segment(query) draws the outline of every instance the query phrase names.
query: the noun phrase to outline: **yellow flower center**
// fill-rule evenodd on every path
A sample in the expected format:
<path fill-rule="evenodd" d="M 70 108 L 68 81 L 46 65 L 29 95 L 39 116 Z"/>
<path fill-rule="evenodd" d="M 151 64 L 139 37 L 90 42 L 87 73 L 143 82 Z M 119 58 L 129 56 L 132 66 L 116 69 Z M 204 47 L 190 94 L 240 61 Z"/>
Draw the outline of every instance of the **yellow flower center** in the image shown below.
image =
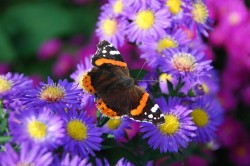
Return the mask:
<path fill-rule="evenodd" d="M 65 93 L 63 87 L 57 86 L 48 86 L 46 87 L 42 90 L 42 91 L 40 95 L 40 98 L 43 100 L 45 100 L 49 102 L 57 102 L 63 98 Z"/>
<path fill-rule="evenodd" d="M 204 24 L 206 21 L 208 17 L 208 11 L 205 5 L 205 4 L 200 1 L 197 1 L 199 2 L 193 4 L 193 9 L 191 13 L 192 13 L 193 18 L 196 22 Z"/>
<path fill-rule="evenodd" d="M 79 85 L 78 83 L 79 88 L 84 89 L 83 82 L 84 77 L 86 73 L 84 72 L 79 76 L 78 81 Z"/>
<path fill-rule="evenodd" d="M 181 0 L 167 0 L 166 2 L 166 6 L 168 6 L 171 13 L 176 15 L 178 13 L 181 11 L 181 4 L 182 4 Z"/>
<path fill-rule="evenodd" d="M 163 82 L 170 81 L 172 80 L 172 78 L 171 74 L 163 73 L 162 73 L 159 78 L 159 80 Z"/>
<path fill-rule="evenodd" d="M 173 63 L 174 68 L 181 72 L 190 72 L 194 70 L 196 66 L 196 60 L 194 56 L 188 53 L 178 53 L 176 54 L 175 54 L 171 60 L 172 65 Z"/>
<path fill-rule="evenodd" d="M 109 119 L 107 123 L 107 127 L 112 130 L 116 129 L 120 126 L 121 120 L 122 119 Z"/>
<path fill-rule="evenodd" d="M 47 127 L 43 122 L 37 121 L 33 121 L 29 123 L 27 128 L 28 130 L 28 134 L 29 132 L 30 136 L 36 139 L 39 139 L 40 140 L 46 137 L 47 133 Z"/>
<path fill-rule="evenodd" d="M 117 0 L 113 6 L 113 9 L 114 13 L 119 14 L 122 12 L 123 7 L 122 0 Z"/>
<path fill-rule="evenodd" d="M 207 113 L 203 110 L 198 108 L 198 109 L 193 110 L 192 114 L 191 112 L 191 117 L 192 117 L 195 124 L 199 127 L 203 127 L 207 125 L 209 121 L 209 118 Z"/>
<path fill-rule="evenodd" d="M 11 90 L 12 85 L 10 84 L 12 83 L 7 80 L 6 79 L 5 77 L 1 76 L 0 77 L 0 93 L 2 93 L 8 91 L 10 88 Z"/>
<path fill-rule="evenodd" d="M 67 129 L 67 134 L 72 138 L 75 140 L 80 141 L 85 140 L 87 137 L 87 126 L 85 124 L 78 120 L 72 120 L 67 124 L 66 131 Z"/>
<path fill-rule="evenodd" d="M 175 134 L 178 130 L 180 126 L 180 125 L 179 121 L 177 117 L 173 115 L 165 115 L 165 123 L 159 126 L 159 129 L 162 134 L 170 135 Z"/>
<path fill-rule="evenodd" d="M 158 42 L 157 49 L 158 52 L 161 52 L 165 49 L 173 48 L 177 47 L 177 42 L 175 40 L 168 37 L 166 37 L 162 39 Z"/>
<path fill-rule="evenodd" d="M 103 21 L 102 25 L 102 29 L 105 35 L 109 36 L 113 36 L 116 32 L 118 28 L 118 26 L 116 20 L 111 19 L 107 19 Z"/>
<path fill-rule="evenodd" d="M 150 10 L 144 10 L 139 12 L 138 11 L 136 18 L 136 23 L 138 27 L 144 30 L 146 30 L 150 28 L 154 25 L 155 21 L 155 17 L 153 12 Z"/>
<path fill-rule="evenodd" d="M 203 89 L 203 91 L 206 93 L 204 94 L 208 94 L 209 90 L 208 86 L 206 84 L 202 83 L 201 85 Z"/>

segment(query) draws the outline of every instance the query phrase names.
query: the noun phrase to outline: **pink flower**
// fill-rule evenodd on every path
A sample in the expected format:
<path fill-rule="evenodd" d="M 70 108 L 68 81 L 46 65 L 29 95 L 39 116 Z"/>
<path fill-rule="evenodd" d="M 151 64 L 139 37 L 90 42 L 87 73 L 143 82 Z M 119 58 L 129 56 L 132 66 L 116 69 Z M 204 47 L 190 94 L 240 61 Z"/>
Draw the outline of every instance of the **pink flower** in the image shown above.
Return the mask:
<path fill-rule="evenodd" d="M 73 56 L 67 53 L 63 53 L 58 59 L 56 63 L 54 64 L 53 69 L 53 74 L 57 77 L 61 77 L 67 75 L 65 74 L 69 74 L 69 72 L 73 69 L 74 65 L 74 61 Z"/>
<path fill-rule="evenodd" d="M 217 133 L 218 139 L 222 146 L 229 147 L 233 147 L 240 143 L 241 142 L 246 142 L 247 138 L 247 134 L 246 131 L 240 123 L 234 119 L 230 117 L 226 117 L 223 123 L 218 129 Z"/>
<path fill-rule="evenodd" d="M 61 41 L 58 39 L 51 39 L 49 40 L 44 42 L 40 47 L 38 51 L 38 58 L 41 60 L 47 60 L 53 57 L 60 51 L 61 45 Z"/>
<path fill-rule="evenodd" d="M 6 63 L 0 63 L 0 74 L 5 74 L 9 72 L 10 70 L 10 65 Z"/>
<path fill-rule="evenodd" d="M 241 95 L 242 99 L 244 103 L 248 106 L 250 106 L 250 99 L 249 101 L 250 97 L 250 85 L 247 85 L 243 90 L 242 88 Z"/>
<path fill-rule="evenodd" d="M 231 150 L 230 158 L 234 161 L 236 165 L 241 166 L 249 166 L 250 160 L 250 143 L 245 143 L 243 142 L 236 146 L 232 149 Z"/>

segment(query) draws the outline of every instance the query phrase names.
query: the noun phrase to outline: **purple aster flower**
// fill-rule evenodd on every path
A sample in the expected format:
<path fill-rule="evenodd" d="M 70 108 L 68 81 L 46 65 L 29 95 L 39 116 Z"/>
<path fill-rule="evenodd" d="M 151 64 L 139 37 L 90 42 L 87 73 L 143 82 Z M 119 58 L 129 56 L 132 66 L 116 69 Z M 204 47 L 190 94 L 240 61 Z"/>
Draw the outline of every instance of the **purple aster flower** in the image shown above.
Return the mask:
<path fill-rule="evenodd" d="M 198 142 L 202 142 L 205 143 L 210 141 L 215 138 L 215 132 L 220 124 L 222 123 L 223 113 L 222 107 L 221 106 L 218 101 L 213 97 L 215 96 L 203 96 L 205 97 L 200 97 L 196 98 L 194 103 L 191 105 L 191 109 L 193 109 L 193 111 L 191 114 L 192 120 L 195 124 L 197 127 L 196 133 L 196 137 L 192 139 Z"/>
<path fill-rule="evenodd" d="M 135 165 L 131 163 L 127 160 L 125 158 L 121 158 L 116 164 L 116 166 L 135 166 Z"/>
<path fill-rule="evenodd" d="M 174 89 L 175 89 L 178 83 L 178 80 L 170 75 L 171 74 L 163 73 L 161 75 L 160 73 L 159 80 L 159 86 L 162 92 L 162 93 L 167 94 L 169 94 L 169 90 L 168 87 L 167 82 L 168 80 L 171 84 L 172 83 Z"/>
<path fill-rule="evenodd" d="M 92 66 L 91 61 L 89 57 L 85 57 L 84 65 L 81 61 L 81 63 L 77 65 L 77 69 L 73 74 L 72 73 L 70 77 L 77 83 L 79 88 L 84 90 L 83 83 L 82 84 L 83 77 L 91 68 Z M 88 105 L 89 104 L 94 104 L 94 96 L 90 95 L 87 93 L 81 93 L 81 106 L 82 108 Z"/>
<path fill-rule="evenodd" d="M 177 152 L 179 148 L 183 147 L 187 147 L 188 143 L 192 141 L 192 137 L 194 137 L 196 128 L 194 125 L 190 116 L 190 114 L 192 111 L 185 107 L 181 104 L 181 100 L 177 98 L 169 98 L 168 102 L 167 104 L 164 98 L 161 98 L 155 101 L 158 103 L 160 108 L 161 108 L 165 118 L 165 123 L 159 126 L 155 126 L 149 123 L 142 123 L 141 128 L 141 132 L 143 132 L 144 133 L 143 138 L 148 138 L 148 144 L 154 149 L 159 148 L 161 153 L 162 152 Z"/>
<path fill-rule="evenodd" d="M 75 155 L 78 154 L 81 156 L 86 156 L 89 154 L 94 156 L 95 155 L 94 150 L 99 151 L 101 148 L 102 137 L 101 139 L 102 131 L 93 123 L 94 119 L 86 115 L 86 112 L 82 111 L 79 113 L 75 110 L 71 110 L 66 113 L 61 114 L 64 121 L 64 126 L 66 130 L 66 136 L 64 142 L 64 149 L 66 152 L 70 152 Z"/>
<path fill-rule="evenodd" d="M 126 2 L 127 3 L 125 0 L 109 0 L 109 3 L 101 7 L 101 9 L 104 13 L 108 14 L 106 13 L 112 13 L 112 15 L 117 16 L 121 16 L 123 13 L 126 6 Z"/>
<path fill-rule="evenodd" d="M 127 25 L 127 20 L 126 20 L 123 18 L 116 18 L 112 13 L 102 12 L 97 23 L 97 27 L 96 32 L 98 37 L 99 35 L 100 40 L 106 40 L 110 42 L 116 47 L 121 46 L 124 44 L 125 36 L 125 29 Z"/>
<path fill-rule="evenodd" d="M 143 54 L 141 56 L 142 58 L 149 59 L 148 63 L 150 66 L 157 67 L 157 61 L 159 61 L 165 56 L 163 53 L 164 50 L 181 47 L 188 44 L 189 40 L 190 41 L 185 33 L 182 29 L 177 29 L 173 30 L 167 29 L 164 34 L 155 38 L 155 37 L 150 36 L 147 38 L 145 38 L 140 46 L 140 48 L 143 52 Z"/>
<path fill-rule="evenodd" d="M 8 73 L 4 75 L 0 75 L 0 100 L 3 99 L 9 100 L 14 98 L 12 97 L 15 96 L 15 98 L 25 91 L 26 90 L 32 87 L 32 81 L 27 78 L 22 75 L 24 74 Z"/>
<path fill-rule="evenodd" d="M 95 161 L 93 162 L 94 164 L 92 165 L 101 166 L 110 166 L 110 165 L 107 159 L 106 158 L 100 159 L 102 158 L 95 158 Z"/>
<path fill-rule="evenodd" d="M 170 18 L 169 20 L 170 15 L 169 10 L 166 8 L 154 9 L 150 8 L 146 8 L 142 6 L 140 9 L 131 11 L 127 10 L 126 15 L 131 22 L 129 24 L 127 28 L 126 33 L 130 42 L 135 42 L 138 44 L 144 40 L 146 38 L 150 36 L 157 37 L 162 36 L 160 35 L 165 34 L 165 30 L 164 29 L 169 27 L 170 25 Z"/>
<path fill-rule="evenodd" d="M 126 2 L 126 6 L 137 10 L 141 8 L 141 7 L 145 8 L 150 7 L 156 9 L 160 8 L 161 7 L 161 3 L 157 0 L 127 0 Z"/>
<path fill-rule="evenodd" d="M 192 6 L 190 10 L 190 15 L 189 19 L 186 20 L 187 24 L 191 28 L 197 27 L 198 32 L 199 32 L 205 36 L 208 37 L 208 33 L 207 30 L 211 30 L 212 29 L 211 25 L 213 21 L 212 20 L 209 16 L 208 10 L 206 4 L 205 5 L 204 0 L 196 0 L 191 4 Z"/>
<path fill-rule="evenodd" d="M 178 78 L 182 78 L 184 80 L 196 80 L 201 76 L 202 76 L 206 75 L 208 71 L 212 69 L 212 68 L 211 64 L 210 66 L 211 60 L 205 60 L 205 55 L 203 52 L 199 52 L 194 49 L 190 50 L 192 49 L 184 47 L 183 48 L 177 49 L 173 49 L 164 51 L 164 55 L 165 55 L 164 59 L 160 62 L 160 67 L 161 71 L 166 72 L 174 77 Z"/>
<path fill-rule="evenodd" d="M 49 110 L 45 108 L 36 109 L 32 107 L 28 108 L 27 110 L 12 112 L 12 113 L 9 119 L 10 134 L 13 136 L 13 141 L 21 143 L 24 142 L 28 142 L 38 144 L 44 147 L 46 147 L 50 149 L 54 149 L 61 145 L 62 145 L 64 136 L 65 136 L 65 131 L 63 127 L 63 122 L 59 116 L 55 115 Z"/>
<path fill-rule="evenodd" d="M 200 77 L 198 81 L 193 85 L 193 90 L 195 94 L 199 96 L 200 95 L 214 94 L 218 93 L 219 87 L 219 79 L 217 74 L 214 70 L 210 70 L 208 73 L 208 75 Z"/>
<path fill-rule="evenodd" d="M 125 117 L 126 118 L 118 119 L 109 119 L 107 123 L 103 126 L 103 131 L 104 133 L 108 133 L 114 135 L 116 139 L 118 139 L 124 137 L 125 133 L 125 129 L 129 129 L 130 127 L 130 123 L 131 123 L 130 119 Z"/>
<path fill-rule="evenodd" d="M 58 83 L 54 83 L 52 79 L 48 77 L 48 83 L 46 84 L 42 82 L 40 84 L 36 89 L 34 89 L 27 91 L 24 99 L 26 103 L 27 103 L 31 106 L 37 107 L 44 106 L 50 108 L 54 111 L 60 109 L 64 108 L 68 108 L 72 106 L 76 106 L 81 103 L 80 102 L 80 95 L 81 91 L 77 86 L 75 83 L 69 83 L 66 79 L 62 81 L 60 79 Z"/>
<path fill-rule="evenodd" d="M 71 78 L 77 83 L 79 88 L 84 89 L 83 86 L 82 82 L 83 78 L 83 77 L 91 68 L 92 67 L 91 60 L 89 57 L 85 57 L 84 62 L 85 63 L 81 62 L 81 63 L 77 65 L 77 69 L 74 73 L 70 75 L 70 79 Z"/>
<path fill-rule="evenodd" d="M 175 22 L 175 24 L 182 23 L 184 19 L 185 20 L 188 15 L 187 13 L 189 8 L 191 7 L 188 2 L 190 1 L 188 0 L 159 0 L 162 4 L 164 6 L 168 7 L 169 10 L 172 15 L 172 17 L 171 17 Z"/>
<path fill-rule="evenodd" d="M 21 144 L 20 148 L 20 152 L 18 153 L 12 148 L 10 144 L 8 144 L 4 147 L 6 148 L 5 152 L 0 153 L 0 156 L 1 166 L 20 166 L 27 165 L 44 166 L 48 166 L 52 163 L 53 159 L 53 157 L 52 153 L 47 151 L 44 147 L 36 145 L 32 145 L 32 146 L 26 143 L 25 144 Z"/>
<path fill-rule="evenodd" d="M 54 164 L 57 166 L 92 166 L 92 164 L 88 163 L 88 160 L 90 159 L 86 158 L 81 158 L 77 155 L 71 156 L 70 155 L 68 152 L 63 158 L 60 163 Z"/>

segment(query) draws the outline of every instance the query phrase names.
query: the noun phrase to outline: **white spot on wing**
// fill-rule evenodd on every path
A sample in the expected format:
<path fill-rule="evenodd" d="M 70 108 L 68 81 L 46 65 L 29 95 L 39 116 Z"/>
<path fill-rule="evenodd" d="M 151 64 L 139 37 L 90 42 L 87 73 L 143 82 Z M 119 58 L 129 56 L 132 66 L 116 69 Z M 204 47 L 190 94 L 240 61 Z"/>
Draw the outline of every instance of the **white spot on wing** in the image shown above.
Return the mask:
<path fill-rule="evenodd" d="M 110 52 L 111 55 L 116 55 L 120 54 L 120 52 L 116 50 L 113 50 L 111 51 Z"/>
<path fill-rule="evenodd" d="M 107 51 L 105 50 L 103 50 L 102 53 L 107 53 Z"/>
<path fill-rule="evenodd" d="M 105 53 L 104 55 L 103 53 L 103 57 L 106 57 Z"/>
<path fill-rule="evenodd" d="M 164 114 L 161 114 L 160 117 L 164 117 Z"/>
<path fill-rule="evenodd" d="M 149 113 L 148 118 L 152 119 L 154 117 L 152 116 L 154 115 L 150 114 Z"/>
<path fill-rule="evenodd" d="M 147 115 L 147 112 L 144 112 L 145 115 Z"/>
<path fill-rule="evenodd" d="M 151 112 L 155 113 L 159 107 L 159 105 L 157 104 L 155 104 L 154 107 L 151 108 Z"/>

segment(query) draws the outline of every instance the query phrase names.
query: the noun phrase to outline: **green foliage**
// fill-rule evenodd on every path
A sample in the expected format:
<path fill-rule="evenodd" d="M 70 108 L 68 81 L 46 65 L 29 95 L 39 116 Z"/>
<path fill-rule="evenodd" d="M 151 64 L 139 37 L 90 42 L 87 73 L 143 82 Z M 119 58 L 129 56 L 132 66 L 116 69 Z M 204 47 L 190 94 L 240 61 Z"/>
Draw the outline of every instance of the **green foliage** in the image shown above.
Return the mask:
<path fill-rule="evenodd" d="M 18 56 L 25 57 L 30 57 L 35 55 L 41 43 L 51 38 L 56 37 L 60 37 L 65 38 L 72 36 L 76 34 L 83 34 L 89 36 L 94 29 L 95 24 L 97 19 L 98 11 L 98 5 L 92 4 L 83 7 L 79 6 L 68 5 L 64 3 L 50 2 L 38 2 L 30 1 L 23 3 L 16 3 L 6 8 L 4 12 L 0 16 L 0 47 L 1 53 L 0 60 L 9 62 L 14 60 L 14 58 Z"/>

